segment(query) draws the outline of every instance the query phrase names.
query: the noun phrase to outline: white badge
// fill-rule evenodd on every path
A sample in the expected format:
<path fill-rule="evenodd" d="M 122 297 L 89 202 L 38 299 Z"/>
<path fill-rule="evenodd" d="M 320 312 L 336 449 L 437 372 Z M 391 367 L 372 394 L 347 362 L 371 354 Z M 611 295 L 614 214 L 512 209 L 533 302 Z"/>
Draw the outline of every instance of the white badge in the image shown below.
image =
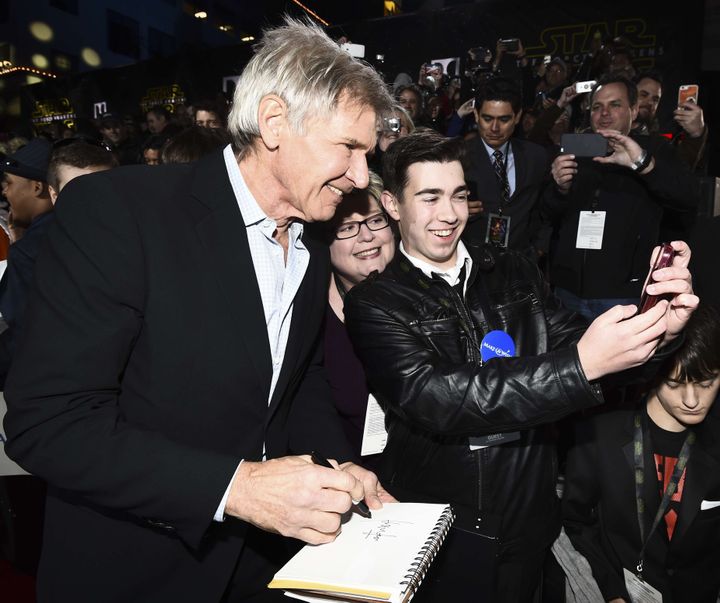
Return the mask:
<path fill-rule="evenodd" d="M 365 456 L 382 453 L 386 445 L 388 435 L 385 426 L 385 413 L 373 395 L 369 394 L 368 399 L 367 410 L 365 419 L 361 449 L 361 456 Z"/>
<path fill-rule="evenodd" d="M 663 598 L 661 593 L 636 575 L 623 567 L 626 588 L 631 599 L 631 603 L 662 603 Z"/>
<path fill-rule="evenodd" d="M 576 248 L 581 249 L 591 249 L 598 250 L 602 249 L 602 245 L 606 212 L 604 211 L 581 211 L 579 220 L 576 243 Z"/>

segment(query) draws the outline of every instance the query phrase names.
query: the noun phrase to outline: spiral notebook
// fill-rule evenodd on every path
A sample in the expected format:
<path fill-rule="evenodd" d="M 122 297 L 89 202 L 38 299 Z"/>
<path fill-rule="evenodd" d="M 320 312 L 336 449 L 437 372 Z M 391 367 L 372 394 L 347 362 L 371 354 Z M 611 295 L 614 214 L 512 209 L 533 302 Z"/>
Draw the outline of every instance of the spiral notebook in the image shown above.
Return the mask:
<path fill-rule="evenodd" d="M 274 577 L 268 588 L 285 589 L 288 596 L 305 601 L 372 602 L 406 603 L 412 599 L 442 543 L 454 519 L 451 506 L 442 504 L 410 503 L 392 503 L 372 512 L 372 519 L 367 519 L 356 513 L 351 514 L 338 537 L 332 543 L 314 546 L 308 544 L 286 564 Z"/>

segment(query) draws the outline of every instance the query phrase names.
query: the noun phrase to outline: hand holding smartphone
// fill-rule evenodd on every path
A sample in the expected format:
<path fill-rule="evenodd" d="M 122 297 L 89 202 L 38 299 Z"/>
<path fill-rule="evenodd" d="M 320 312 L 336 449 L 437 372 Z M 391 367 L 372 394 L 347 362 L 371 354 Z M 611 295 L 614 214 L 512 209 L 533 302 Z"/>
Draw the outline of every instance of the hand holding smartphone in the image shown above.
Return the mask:
<path fill-rule="evenodd" d="M 649 310 L 656 305 L 659 300 L 668 297 L 662 295 L 658 296 L 647 293 L 647 286 L 656 282 L 651 275 L 657 270 L 671 266 L 675 255 L 675 249 L 668 243 L 662 243 L 660 250 L 651 270 L 644 287 L 639 306 L 638 314 L 643 313 Z"/>

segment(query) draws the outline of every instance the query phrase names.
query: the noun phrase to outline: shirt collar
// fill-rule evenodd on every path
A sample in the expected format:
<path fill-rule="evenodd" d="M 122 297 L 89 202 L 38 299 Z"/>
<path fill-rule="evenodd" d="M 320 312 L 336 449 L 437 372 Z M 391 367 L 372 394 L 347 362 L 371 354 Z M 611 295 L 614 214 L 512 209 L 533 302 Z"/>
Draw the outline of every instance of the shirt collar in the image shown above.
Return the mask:
<path fill-rule="evenodd" d="M 495 149 L 486 144 L 484 140 L 481 139 L 482 143 L 485 147 L 486 151 L 491 159 L 494 159 L 494 152 L 497 150 L 501 151 L 504 157 L 511 152 L 510 140 L 506 141 L 499 149 Z"/>
<path fill-rule="evenodd" d="M 260 225 L 263 231 L 269 230 L 271 237 L 276 227 L 276 222 L 267 216 L 255 199 L 244 180 L 231 145 L 227 145 L 223 151 L 223 156 L 228 174 L 245 226 Z M 295 221 L 290 224 L 289 231 L 294 244 L 302 237 L 304 226 L 302 222 Z"/>
<path fill-rule="evenodd" d="M 464 265 L 466 269 L 466 275 L 469 275 L 472 267 L 472 259 L 462 240 L 458 242 L 455 266 L 445 270 L 445 271 L 429 263 L 409 255 L 405 249 L 402 241 L 400 242 L 399 249 L 415 267 L 419 269 L 427 276 L 432 279 L 434 275 L 439 276 L 451 286 L 455 286 L 459 281 L 459 275 Z M 467 286 L 467 277 L 465 280 L 465 286 Z"/>

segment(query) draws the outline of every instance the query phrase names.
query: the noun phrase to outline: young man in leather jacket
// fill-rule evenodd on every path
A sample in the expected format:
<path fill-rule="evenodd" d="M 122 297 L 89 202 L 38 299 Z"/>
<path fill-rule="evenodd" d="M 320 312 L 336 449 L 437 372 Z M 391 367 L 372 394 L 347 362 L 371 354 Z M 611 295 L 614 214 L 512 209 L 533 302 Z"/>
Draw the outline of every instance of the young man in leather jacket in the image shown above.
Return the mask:
<path fill-rule="evenodd" d="M 398 221 L 401 238 L 400 251 L 384 272 L 353 288 L 345 300 L 346 323 L 357 352 L 364 365 L 371 389 L 385 409 L 389 435 L 380 470 L 384 485 L 399 499 L 452 502 L 458 517 L 455 523 L 478 537 L 450 538 L 443 553 L 470 564 L 474 571 L 455 572 L 439 591 L 446 601 L 451 589 L 453 600 L 528 601 L 536 587 L 545 555 L 561 526 L 556 492 L 555 450 L 550 424 L 571 412 L 603 403 L 598 380 L 606 375 L 641 366 L 679 335 L 696 304 L 687 267 L 691 251 L 684 242 L 672 243 L 678 253 L 671 268 L 656 272 L 655 292 L 672 298 L 635 317 L 635 306 L 615 306 L 588 326 L 576 315 L 563 309 L 549 290 L 535 265 L 519 254 L 499 247 L 467 247 L 459 240 L 468 219 L 468 193 L 460 160 L 461 144 L 432 132 L 417 132 L 396 142 L 385 155 L 383 204 L 391 217 Z M 490 590 L 478 593 L 478 576 Z M 480 560 L 493 560 L 494 567 Z"/>

